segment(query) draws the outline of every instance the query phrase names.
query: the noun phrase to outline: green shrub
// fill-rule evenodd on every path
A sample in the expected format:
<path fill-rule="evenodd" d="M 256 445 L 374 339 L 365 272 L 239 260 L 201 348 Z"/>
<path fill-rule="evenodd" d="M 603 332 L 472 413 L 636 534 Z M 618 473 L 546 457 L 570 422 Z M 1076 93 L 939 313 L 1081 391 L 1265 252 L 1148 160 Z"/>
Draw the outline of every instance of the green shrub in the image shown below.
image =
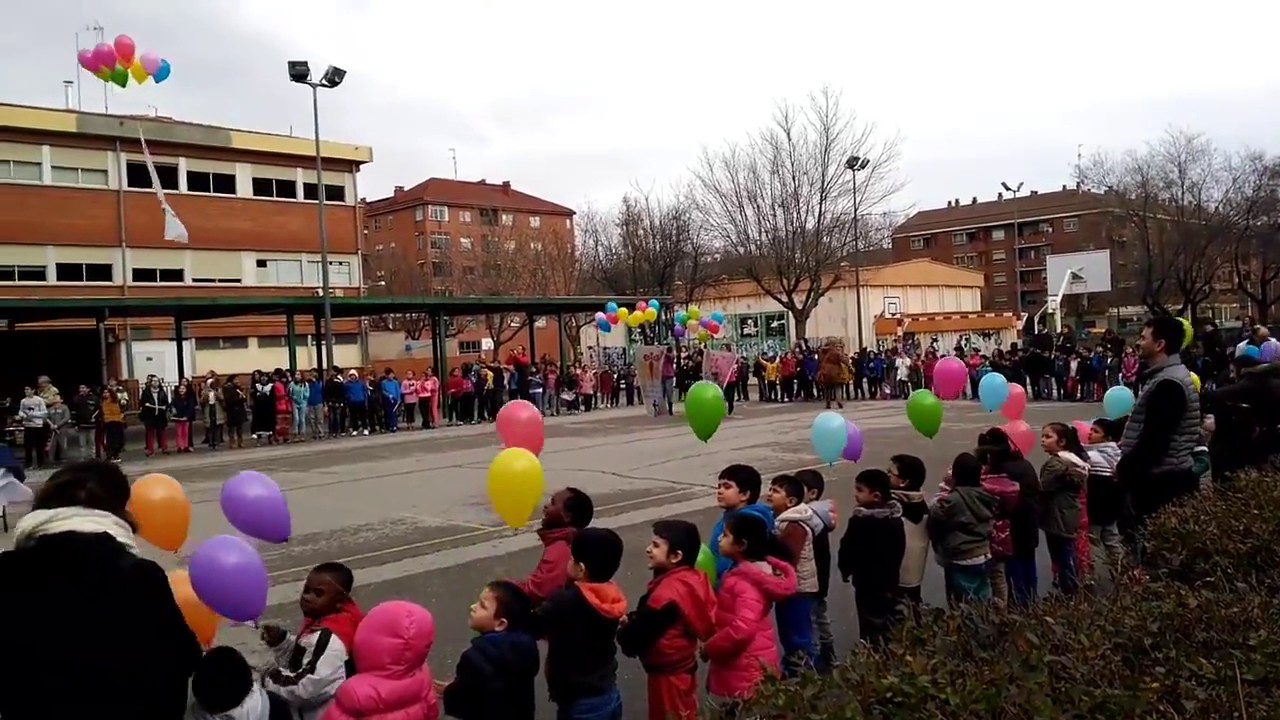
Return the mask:
<path fill-rule="evenodd" d="M 879 651 L 860 645 L 829 678 L 808 675 L 792 681 L 768 681 L 740 717 L 784 718 L 788 720 L 878 718 L 971 720 L 1093 718 L 1280 718 L 1280 610 L 1276 606 L 1280 584 L 1280 473 L 1240 476 L 1233 485 L 1197 497 L 1152 519 L 1148 533 L 1148 571 L 1143 581 L 1127 581 L 1109 596 L 1046 601 L 1022 611 L 1002 611 L 989 605 L 927 612 L 919 626 L 903 626 L 888 647 Z"/>

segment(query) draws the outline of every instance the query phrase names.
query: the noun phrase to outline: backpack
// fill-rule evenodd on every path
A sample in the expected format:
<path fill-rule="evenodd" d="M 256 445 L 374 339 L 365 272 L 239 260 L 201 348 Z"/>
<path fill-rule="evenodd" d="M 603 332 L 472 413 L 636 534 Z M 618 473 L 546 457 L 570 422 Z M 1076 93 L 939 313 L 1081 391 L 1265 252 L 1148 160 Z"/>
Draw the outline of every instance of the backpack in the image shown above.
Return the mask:
<path fill-rule="evenodd" d="M 991 526 L 990 541 L 992 559 L 1006 560 L 1013 556 L 1013 543 L 1011 535 L 1011 518 L 1018 505 L 1020 486 L 1005 474 L 984 474 L 981 487 L 997 499 L 997 504 Z"/>

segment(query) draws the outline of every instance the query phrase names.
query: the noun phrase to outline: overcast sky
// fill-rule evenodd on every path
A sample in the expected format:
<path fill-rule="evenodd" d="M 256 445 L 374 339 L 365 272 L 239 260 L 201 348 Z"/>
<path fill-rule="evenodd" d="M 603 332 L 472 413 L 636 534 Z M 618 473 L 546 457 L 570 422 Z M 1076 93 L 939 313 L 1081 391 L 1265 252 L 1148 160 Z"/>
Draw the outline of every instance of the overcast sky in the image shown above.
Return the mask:
<path fill-rule="evenodd" d="M 198 2 L 147 0 L 44 0 L 4 3 L 0 24 L 0 102 L 61 106 L 61 80 L 73 78 L 75 31 L 83 47 L 93 45 L 84 27 L 98 20 L 110 38 L 122 32 L 171 61 L 174 73 L 168 83 L 113 92 L 111 112 L 146 113 L 149 105 L 176 119 L 311 136 L 309 93 L 287 81 L 286 59 L 338 64 L 350 72 L 342 88 L 322 93 L 322 136 L 373 146 L 375 161 L 360 174 L 360 194 L 372 198 L 430 176 L 452 176 L 449 148 L 456 148 L 461 179 L 510 180 L 522 190 L 574 207 L 613 201 L 632 185 L 662 188 L 684 176 L 702 147 L 736 139 L 767 122 L 777 99 L 803 100 L 806 94 L 830 83 L 863 120 L 902 137 L 906 187 L 896 205 L 921 209 L 941 205 L 947 198 L 993 197 L 1001 179 L 1048 191 L 1070 181 L 1077 149 L 1136 147 L 1171 126 L 1201 129 L 1226 146 L 1250 145 L 1280 152 L 1280 65 L 1274 50 L 1280 3 L 1238 0 L 1154 2 L 1150 0 L 1075 0 L 1070 3 L 931 0 L 888 2 L 813 1 L 587 2 L 579 0 L 431 2 L 400 0 L 229 0 Z M 83 109 L 102 111 L 102 83 L 81 72 Z"/>

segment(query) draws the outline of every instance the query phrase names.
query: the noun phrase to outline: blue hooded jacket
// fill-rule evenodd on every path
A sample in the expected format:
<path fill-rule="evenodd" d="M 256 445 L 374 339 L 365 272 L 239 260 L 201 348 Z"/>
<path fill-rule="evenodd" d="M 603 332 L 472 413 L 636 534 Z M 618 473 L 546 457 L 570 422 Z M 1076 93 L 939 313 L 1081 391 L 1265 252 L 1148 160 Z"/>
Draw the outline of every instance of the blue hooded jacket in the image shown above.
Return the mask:
<path fill-rule="evenodd" d="M 365 383 L 361 380 L 357 378 L 355 379 L 349 379 L 344 382 L 344 391 L 346 400 L 350 403 L 362 403 L 366 402 L 367 394 L 367 389 Z"/>
<path fill-rule="evenodd" d="M 313 379 L 307 382 L 309 387 L 308 406 L 318 406 L 324 404 L 323 383 L 320 379 Z"/>
<path fill-rule="evenodd" d="M 402 397 L 400 381 L 390 377 L 385 377 L 381 379 L 380 384 L 383 396 L 393 403 L 399 403 Z"/>
<path fill-rule="evenodd" d="M 774 531 L 775 525 L 773 513 L 769 507 L 757 502 L 739 510 L 725 512 L 713 527 L 708 541 L 710 550 L 716 562 L 717 578 L 716 586 L 718 587 L 719 581 L 732 567 L 732 561 L 721 556 L 719 552 L 719 542 L 724 529 L 725 519 L 731 514 L 738 512 L 751 513 L 759 516 L 764 520 L 770 532 Z"/>

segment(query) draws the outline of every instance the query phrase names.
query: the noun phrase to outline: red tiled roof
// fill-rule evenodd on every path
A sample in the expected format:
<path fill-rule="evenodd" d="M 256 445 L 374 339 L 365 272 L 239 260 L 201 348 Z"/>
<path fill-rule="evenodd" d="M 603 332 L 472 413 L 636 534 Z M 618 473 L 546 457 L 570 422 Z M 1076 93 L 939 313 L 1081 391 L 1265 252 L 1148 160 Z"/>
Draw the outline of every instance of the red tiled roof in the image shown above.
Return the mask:
<path fill-rule="evenodd" d="M 1099 211 L 1115 205 L 1107 195 L 1089 191 L 1078 192 L 1073 189 L 1024 195 L 1017 198 L 956 205 L 916 212 L 894 230 L 894 236 L 925 234 L 951 228 L 964 228 L 1011 223 L 1016 209 L 1019 220 L 1031 221 L 1044 217 L 1080 212 Z"/>
<path fill-rule="evenodd" d="M 515 189 L 507 182 L 499 184 L 436 178 L 429 178 L 419 184 L 404 190 L 397 189 L 392 196 L 368 202 L 368 215 L 374 215 L 407 205 L 425 202 L 457 207 L 492 208 L 558 215 L 575 215 L 572 209 L 528 194 Z"/>

